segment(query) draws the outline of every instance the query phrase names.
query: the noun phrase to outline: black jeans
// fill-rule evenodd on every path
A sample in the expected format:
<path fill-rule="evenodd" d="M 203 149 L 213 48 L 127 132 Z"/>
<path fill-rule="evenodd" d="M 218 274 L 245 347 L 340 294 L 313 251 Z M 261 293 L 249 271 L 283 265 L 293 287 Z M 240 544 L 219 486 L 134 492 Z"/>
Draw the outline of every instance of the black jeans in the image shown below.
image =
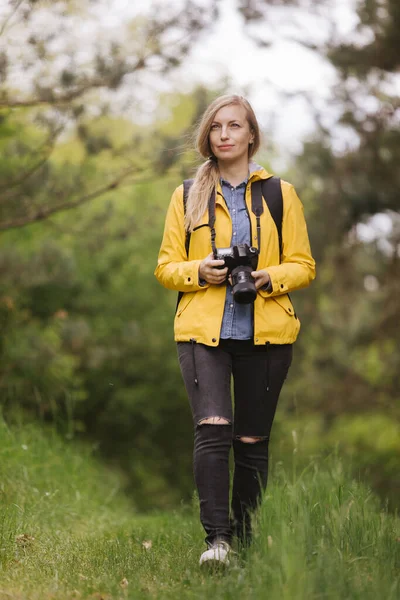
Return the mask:
<path fill-rule="evenodd" d="M 258 505 L 262 492 L 266 488 L 268 473 L 268 444 L 279 395 L 292 360 L 292 344 L 255 346 L 252 341 L 222 340 L 217 348 L 191 342 L 178 342 L 178 353 L 181 370 L 191 405 L 195 429 L 194 454 L 194 474 L 200 501 L 200 518 L 207 535 L 206 542 L 210 544 L 219 539 L 231 542 L 233 533 L 242 540 L 251 538 L 250 520 L 251 513 Z M 231 515 L 229 509 L 229 457 L 232 446 L 235 466 L 233 481 Z M 225 420 L 225 424 L 206 424 L 201 422 L 211 417 L 218 417 Z M 255 443 L 242 442 L 243 437 L 259 438 Z M 231 384 L 232 376 L 234 384 L 234 407 L 232 407 Z"/>

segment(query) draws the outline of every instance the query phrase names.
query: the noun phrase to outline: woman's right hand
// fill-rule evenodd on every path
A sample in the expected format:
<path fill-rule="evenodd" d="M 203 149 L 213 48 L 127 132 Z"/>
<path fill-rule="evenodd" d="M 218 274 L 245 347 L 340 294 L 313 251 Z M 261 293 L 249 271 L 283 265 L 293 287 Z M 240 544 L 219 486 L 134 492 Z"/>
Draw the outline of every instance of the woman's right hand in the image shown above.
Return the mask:
<path fill-rule="evenodd" d="M 224 264 L 224 260 L 214 260 L 212 251 L 199 265 L 199 280 L 204 280 L 208 283 L 212 284 L 217 285 L 224 283 L 226 279 L 228 268 L 226 267 L 222 269 L 217 268 Z"/>

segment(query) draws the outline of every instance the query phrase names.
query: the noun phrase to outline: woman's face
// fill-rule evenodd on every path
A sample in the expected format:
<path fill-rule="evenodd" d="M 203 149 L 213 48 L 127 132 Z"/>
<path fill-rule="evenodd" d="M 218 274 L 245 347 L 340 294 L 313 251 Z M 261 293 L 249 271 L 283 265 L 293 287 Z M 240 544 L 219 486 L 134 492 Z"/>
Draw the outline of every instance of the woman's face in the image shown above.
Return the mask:
<path fill-rule="evenodd" d="M 233 104 L 221 108 L 216 114 L 210 128 L 209 141 L 213 155 L 219 160 L 224 161 L 237 161 L 248 157 L 248 145 L 253 142 L 254 136 L 250 129 L 245 108 L 237 104 Z"/>

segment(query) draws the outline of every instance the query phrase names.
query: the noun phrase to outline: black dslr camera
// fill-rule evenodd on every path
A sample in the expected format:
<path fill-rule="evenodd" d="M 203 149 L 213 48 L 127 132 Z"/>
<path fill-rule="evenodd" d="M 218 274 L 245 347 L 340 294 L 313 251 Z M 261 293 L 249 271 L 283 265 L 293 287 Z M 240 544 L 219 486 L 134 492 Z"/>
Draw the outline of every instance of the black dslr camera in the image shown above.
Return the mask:
<path fill-rule="evenodd" d="M 257 269 L 258 257 L 259 252 L 257 248 L 248 246 L 248 244 L 239 244 L 233 247 L 216 249 L 214 256 L 214 260 L 224 260 L 224 264 L 216 268 L 222 269 L 228 266 L 228 271 L 227 276 L 231 275 L 232 281 L 234 300 L 240 304 L 248 304 L 254 302 L 257 292 L 251 272 Z"/>

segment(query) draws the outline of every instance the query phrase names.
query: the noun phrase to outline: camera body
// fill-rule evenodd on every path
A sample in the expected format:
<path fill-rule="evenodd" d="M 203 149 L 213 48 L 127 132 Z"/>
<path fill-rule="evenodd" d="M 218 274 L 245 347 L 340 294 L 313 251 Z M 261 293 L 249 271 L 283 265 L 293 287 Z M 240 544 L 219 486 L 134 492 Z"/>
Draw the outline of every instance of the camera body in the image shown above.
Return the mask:
<path fill-rule="evenodd" d="M 231 274 L 234 300 L 240 304 L 248 304 L 254 302 L 257 292 L 251 272 L 257 269 L 259 250 L 247 244 L 239 244 L 228 248 L 218 248 L 214 254 L 214 259 L 219 260 L 224 260 L 224 265 L 217 267 L 218 269 L 228 268 L 228 276 Z"/>

